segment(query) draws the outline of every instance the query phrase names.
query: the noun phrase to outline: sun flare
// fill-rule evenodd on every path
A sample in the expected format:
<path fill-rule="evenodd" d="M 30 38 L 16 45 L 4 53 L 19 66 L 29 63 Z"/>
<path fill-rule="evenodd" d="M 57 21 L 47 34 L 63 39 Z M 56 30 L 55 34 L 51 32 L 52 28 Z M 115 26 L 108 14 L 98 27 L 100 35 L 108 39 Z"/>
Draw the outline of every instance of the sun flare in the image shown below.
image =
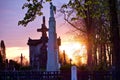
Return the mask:
<path fill-rule="evenodd" d="M 75 64 L 79 64 L 81 61 L 81 64 L 85 64 L 86 62 L 86 49 L 85 45 L 82 44 L 82 43 L 74 41 L 70 42 L 62 42 L 62 46 L 61 44 L 60 49 L 61 53 L 64 49 L 65 51 L 65 52 L 70 60 L 71 59 L 72 59 L 72 63 Z"/>

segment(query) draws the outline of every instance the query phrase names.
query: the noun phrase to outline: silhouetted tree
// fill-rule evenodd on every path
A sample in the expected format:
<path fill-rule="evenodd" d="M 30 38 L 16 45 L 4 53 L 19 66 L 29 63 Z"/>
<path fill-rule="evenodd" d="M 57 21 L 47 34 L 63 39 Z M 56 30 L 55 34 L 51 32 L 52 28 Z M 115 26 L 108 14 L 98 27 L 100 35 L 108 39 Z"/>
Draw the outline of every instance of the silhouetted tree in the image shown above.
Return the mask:
<path fill-rule="evenodd" d="M 68 64 L 69 64 L 69 59 L 66 53 L 65 52 L 64 50 L 62 53 L 61 51 L 59 57 L 61 66 Z"/>
<path fill-rule="evenodd" d="M 108 15 L 107 17 L 108 13 L 108 4 L 107 6 L 108 2 L 107 1 L 99 0 L 83 0 L 79 1 L 79 0 L 72 1 L 70 0 L 68 3 L 63 5 L 61 10 L 60 10 L 65 16 L 65 21 L 66 21 L 76 29 L 79 31 L 80 31 L 86 34 L 87 38 L 86 37 L 87 43 L 87 49 L 88 61 L 87 59 L 89 67 L 94 63 L 96 66 L 98 61 L 97 56 L 98 48 L 99 50 L 98 56 L 99 55 L 100 55 L 101 63 L 103 60 L 106 64 L 107 63 L 106 52 L 107 47 L 106 46 L 108 43 L 110 34 L 109 33 L 109 28 Z M 76 22 L 80 23 L 78 24 L 80 25 L 76 25 Z M 107 31 L 107 35 L 106 33 Z M 101 48 L 101 52 L 100 50 Z M 82 24 L 84 25 L 81 25 Z M 81 27 L 82 26 L 84 27 Z"/>
<path fill-rule="evenodd" d="M 4 63 L 3 62 L 2 56 L 0 51 L 0 63 Z"/>
<path fill-rule="evenodd" d="M 43 3 L 52 1 L 50 0 L 26 0 L 27 2 L 22 6 L 22 10 L 23 9 L 27 8 L 28 9 L 26 14 L 25 15 L 24 19 L 18 22 L 18 26 L 19 25 L 27 26 L 28 23 L 32 21 L 35 21 L 33 20 L 37 17 L 35 16 L 40 16 L 44 13 L 40 10 L 43 8 Z"/>
<path fill-rule="evenodd" d="M 120 80 L 119 73 L 120 75 L 119 71 L 120 73 L 120 57 L 119 59 L 120 53 L 120 45 L 119 32 L 118 20 L 117 9 L 117 0 L 109 0 L 110 14 L 110 20 L 111 30 L 111 34 L 112 38 L 111 39 L 113 46 L 112 50 L 113 50 L 112 54 L 113 58 L 113 66 L 115 66 L 116 74 L 116 80 Z"/>
<path fill-rule="evenodd" d="M 3 58 L 1 54 L 0 55 L 0 70 L 4 70 L 5 68 L 5 61 L 4 63 Z"/>

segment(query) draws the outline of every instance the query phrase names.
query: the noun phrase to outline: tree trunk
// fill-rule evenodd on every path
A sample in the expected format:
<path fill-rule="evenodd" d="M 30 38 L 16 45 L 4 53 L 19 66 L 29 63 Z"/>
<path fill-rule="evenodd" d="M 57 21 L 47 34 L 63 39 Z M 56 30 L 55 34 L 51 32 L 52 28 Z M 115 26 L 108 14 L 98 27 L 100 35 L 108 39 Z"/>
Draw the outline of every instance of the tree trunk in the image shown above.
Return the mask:
<path fill-rule="evenodd" d="M 97 66 L 97 47 L 95 42 L 94 46 L 93 51 L 94 49 L 93 55 L 94 53 L 94 60 L 93 63 L 94 61 L 94 66 Z"/>
<path fill-rule="evenodd" d="M 88 39 L 87 43 L 88 41 L 87 46 L 87 63 L 89 68 L 91 69 L 92 65 L 92 42 L 90 38 L 90 36 L 92 35 L 88 34 Z"/>
<path fill-rule="evenodd" d="M 86 7 L 87 9 L 85 13 L 86 15 L 85 21 L 87 33 L 87 63 L 90 70 L 91 70 L 92 66 L 92 54 L 93 42 L 92 43 L 93 34 L 92 36 L 93 32 L 92 21 L 91 15 L 90 6 L 88 4 Z M 87 1 L 89 0 L 85 0 L 85 4 Z"/>
<path fill-rule="evenodd" d="M 104 63 L 104 65 L 107 69 L 107 62 L 106 49 L 106 44 L 104 42 L 103 47 L 103 53 L 104 61 L 103 59 Z"/>
<path fill-rule="evenodd" d="M 113 53 L 112 51 L 113 63 L 114 63 L 113 66 L 115 66 L 116 74 L 116 80 L 120 80 L 119 73 L 120 75 L 119 71 L 120 73 L 120 57 L 119 59 L 120 55 L 120 45 L 119 40 L 120 42 L 119 35 L 119 31 L 118 22 L 117 9 L 117 3 L 116 5 L 117 1 L 118 0 L 109 0 L 110 14 L 110 19 L 111 23 L 110 21 L 111 28 L 111 32 L 112 36 L 111 34 L 112 38 L 112 41 L 111 39 L 113 46 Z"/>

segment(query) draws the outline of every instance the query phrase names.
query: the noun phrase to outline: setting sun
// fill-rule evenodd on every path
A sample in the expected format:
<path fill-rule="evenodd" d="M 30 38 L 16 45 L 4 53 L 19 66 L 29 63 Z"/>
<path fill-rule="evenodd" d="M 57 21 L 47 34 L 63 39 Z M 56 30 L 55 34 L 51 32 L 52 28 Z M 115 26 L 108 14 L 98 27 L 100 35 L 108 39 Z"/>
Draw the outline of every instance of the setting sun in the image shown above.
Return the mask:
<path fill-rule="evenodd" d="M 72 63 L 75 64 L 80 64 L 78 63 L 85 64 L 86 62 L 86 49 L 85 45 L 84 45 L 79 42 L 74 41 L 70 42 L 62 42 L 62 46 L 61 44 L 60 49 L 61 53 L 64 49 L 65 51 L 65 52 L 70 60 L 71 59 L 72 59 Z"/>

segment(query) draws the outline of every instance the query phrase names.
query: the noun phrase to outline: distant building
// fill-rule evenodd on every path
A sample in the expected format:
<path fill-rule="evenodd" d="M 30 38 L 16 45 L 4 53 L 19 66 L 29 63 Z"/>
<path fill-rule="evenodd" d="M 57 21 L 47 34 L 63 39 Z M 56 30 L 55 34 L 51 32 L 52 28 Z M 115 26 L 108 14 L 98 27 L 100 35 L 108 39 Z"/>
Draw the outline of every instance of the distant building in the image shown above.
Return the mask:
<path fill-rule="evenodd" d="M 3 63 L 5 63 L 6 59 L 6 50 L 5 45 L 3 40 L 1 40 L 0 47 L 0 54 L 2 58 Z"/>
<path fill-rule="evenodd" d="M 38 32 L 42 32 L 42 35 L 40 39 L 34 39 L 34 40 L 29 38 L 28 42 L 29 48 L 30 63 L 31 68 L 35 70 L 39 70 L 46 69 L 47 59 L 47 45 L 46 45 L 48 41 L 47 33 L 46 33 L 48 30 L 45 24 L 45 17 L 43 17 L 43 21 L 42 28 L 41 29 L 37 29 Z"/>

